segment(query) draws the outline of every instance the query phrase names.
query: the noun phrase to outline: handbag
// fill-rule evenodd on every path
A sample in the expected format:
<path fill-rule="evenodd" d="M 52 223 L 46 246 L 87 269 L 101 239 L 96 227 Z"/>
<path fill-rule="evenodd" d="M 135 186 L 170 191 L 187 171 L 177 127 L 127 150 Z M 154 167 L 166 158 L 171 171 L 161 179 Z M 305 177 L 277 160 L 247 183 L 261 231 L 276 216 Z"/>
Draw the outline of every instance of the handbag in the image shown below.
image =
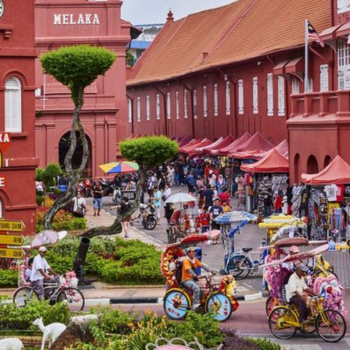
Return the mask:
<path fill-rule="evenodd" d="M 83 208 L 79 207 L 78 207 L 75 212 L 78 214 L 83 215 L 84 215 L 84 211 Z"/>

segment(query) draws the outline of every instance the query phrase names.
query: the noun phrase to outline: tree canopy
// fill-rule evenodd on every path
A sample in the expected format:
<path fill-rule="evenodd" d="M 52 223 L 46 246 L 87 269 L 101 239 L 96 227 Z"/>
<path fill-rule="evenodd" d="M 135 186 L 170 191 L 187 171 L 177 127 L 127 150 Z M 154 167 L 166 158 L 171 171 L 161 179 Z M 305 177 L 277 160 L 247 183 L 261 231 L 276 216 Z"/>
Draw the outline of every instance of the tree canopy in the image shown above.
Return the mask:
<path fill-rule="evenodd" d="M 76 45 L 78 46 L 63 47 L 57 50 L 43 54 L 40 58 L 44 73 L 51 75 L 58 81 L 67 86 L 72 91 L 72 97 L 75 103 L 79 89 L 83 89 L 93 83 L 99 75 L 104 75 L 106 71 L 108 71 L 116 59 L 115 53 L 103 47 L 99 47 L 84 45 Z"/>
<path fill-rule="evenodd" d="M 149 137 L 144 137 L 133 139 L 126 140 L 120 143 L 120 148 L 122 156 L 128 160 L 136 162 L 143 170 L 154 167 L 175 156 L 178 152 L 178 143 L 164 136 L 151 136 Z"/>

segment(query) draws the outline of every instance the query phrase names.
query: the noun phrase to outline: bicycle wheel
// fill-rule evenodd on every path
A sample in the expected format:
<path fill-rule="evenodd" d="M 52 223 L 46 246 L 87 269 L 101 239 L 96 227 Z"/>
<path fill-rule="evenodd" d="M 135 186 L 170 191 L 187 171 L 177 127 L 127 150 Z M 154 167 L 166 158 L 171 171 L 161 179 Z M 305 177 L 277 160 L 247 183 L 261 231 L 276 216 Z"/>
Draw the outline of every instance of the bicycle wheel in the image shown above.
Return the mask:
<path fill-rule="evenodd" d="M 296 316 L 288 307 L 281 306 L 273 309 L 269 316 L 269 327 L 271 332 L 276 338 L 281 339 L 289 339 L 293 337 L 296 333 L 297 329 L 295 325 L 298 324 L 298 320 Z"/>
<path fill-rule="evenodd" d="M 171 319 L 178 320 L 184 319 L 186 315 L 188 310 L 190 310 L 191 306 L 190 298 L 186 293 L 179 289 L 169 289 L 165 295 L 163 301 L 163 306 L 165 314 Z"/>
<path fill-rule="evenodd" d="M 245 279 L 250 273 L 250 265 L 248 260 L 243 256 L 241 257 L 233 258 L 229 263 L 227 269 L 229 274 L 230 274 L 237 279 Z"/>
<path fill-rule="evenodd" d="M 70 288 L 62 289 L 58 294 L 56 300 L 56 302 L 66 302 L 69 309 L 74 312 L 81 311 L 82 311 L 85 305 L 85 299 L 83 295 L 79 290 L 75 288 L 69 287 Z"/>
<path fill-rule="evenodd" d="M 13 302 L 16 307 L 25 307 L 26 305 L 34 300 L 38 300 L 33 288 L 25 286 L 16 290 L 13 296 Z"/>
<path fill-rule="evenodd" d="M 146 229 L 149 230 L 153 230 L 157 225 L 157 220 L 155 216 L 151 215 L 146 219 Z"/>
<path fill-rule="evenodd" d="M 266 311 L 267 318 L 269 317 L 273 309 L 280 304 L 279 300 L 278 298 L 271 295 L 270 295 L 266 301 L 265 309 Z"/>
<path fill-rule="evenodd" d="M 320 312 L 317 317 L 315 321 L 316 329 L 317 333 L 323 340 L 327 342 L 334 343 L 339 342 L 343 338 L 346 333 L 347 327 L 346 322 L 344 318 L 341 313 L 335 310 L 327 309 Z"/>
<path fill-rule="evenodd" d="M 227 295 L 224 294 L 220 292 L 216 292 L 216 293 L 211 294 L 206 301 L 205 305 L 205 309 L 206 313 L 211 312 L 216 320 L 220 322 L 224 322 L 230 318 L 232 313 L 232 305 L 230 300 Z"/>

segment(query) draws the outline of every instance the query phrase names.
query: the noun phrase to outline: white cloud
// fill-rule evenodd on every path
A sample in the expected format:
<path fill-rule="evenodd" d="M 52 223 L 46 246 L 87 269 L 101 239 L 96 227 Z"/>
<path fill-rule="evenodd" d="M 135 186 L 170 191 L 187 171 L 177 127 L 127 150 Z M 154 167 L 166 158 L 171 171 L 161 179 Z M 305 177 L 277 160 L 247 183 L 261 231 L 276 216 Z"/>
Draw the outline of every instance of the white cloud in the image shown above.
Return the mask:
<path fill-rule="evenodd" d="M 141 24 L 164 23 L 170 8 L 174 14 L 175 21 L 176 20 L 186 16 L 191 13 L 197 12 L 211 8 L 219 7 L 225 5 L 234 1 L 235 0 L 124 0 L 122 7 L 122 18 L 134 24 Z"/>

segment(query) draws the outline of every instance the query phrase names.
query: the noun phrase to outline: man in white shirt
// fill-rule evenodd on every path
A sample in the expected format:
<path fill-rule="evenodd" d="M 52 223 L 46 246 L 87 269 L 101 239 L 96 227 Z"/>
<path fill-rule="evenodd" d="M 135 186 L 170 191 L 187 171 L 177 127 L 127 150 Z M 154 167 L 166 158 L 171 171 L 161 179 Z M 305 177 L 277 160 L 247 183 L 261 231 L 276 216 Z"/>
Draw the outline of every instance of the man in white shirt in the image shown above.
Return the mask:
<path fill-rule="evenodd" d="M 44 280 L 50 280 L 53 278 L 45 271 L 49 271 L 52 274 L 56 276 L 57 275 L 49 265 L 46 260 L 45 256 L 47 249 L 42 245 L 39 249 L 39 254 L 34 258 L 30 280 L 37 295 L 39 300 L 42 300 L 44 297 L 44 289 L 43 284 Z"/>
<path fill-rule="evenodd" d="M 306 266 L 301 264 L 296 267 L 296 271 L 291 276 L 286 287 L 286 296 L 287 302 L 289 302 L 296 305 L 298 309 L 299 313 L 299 321 L 300 323 L 308 317 L 308 311 L 306 303 L 308 294 L 315 295 L 312 289 L 308 287 L 305 281 L 305 277 L 308 270 Z"/>

